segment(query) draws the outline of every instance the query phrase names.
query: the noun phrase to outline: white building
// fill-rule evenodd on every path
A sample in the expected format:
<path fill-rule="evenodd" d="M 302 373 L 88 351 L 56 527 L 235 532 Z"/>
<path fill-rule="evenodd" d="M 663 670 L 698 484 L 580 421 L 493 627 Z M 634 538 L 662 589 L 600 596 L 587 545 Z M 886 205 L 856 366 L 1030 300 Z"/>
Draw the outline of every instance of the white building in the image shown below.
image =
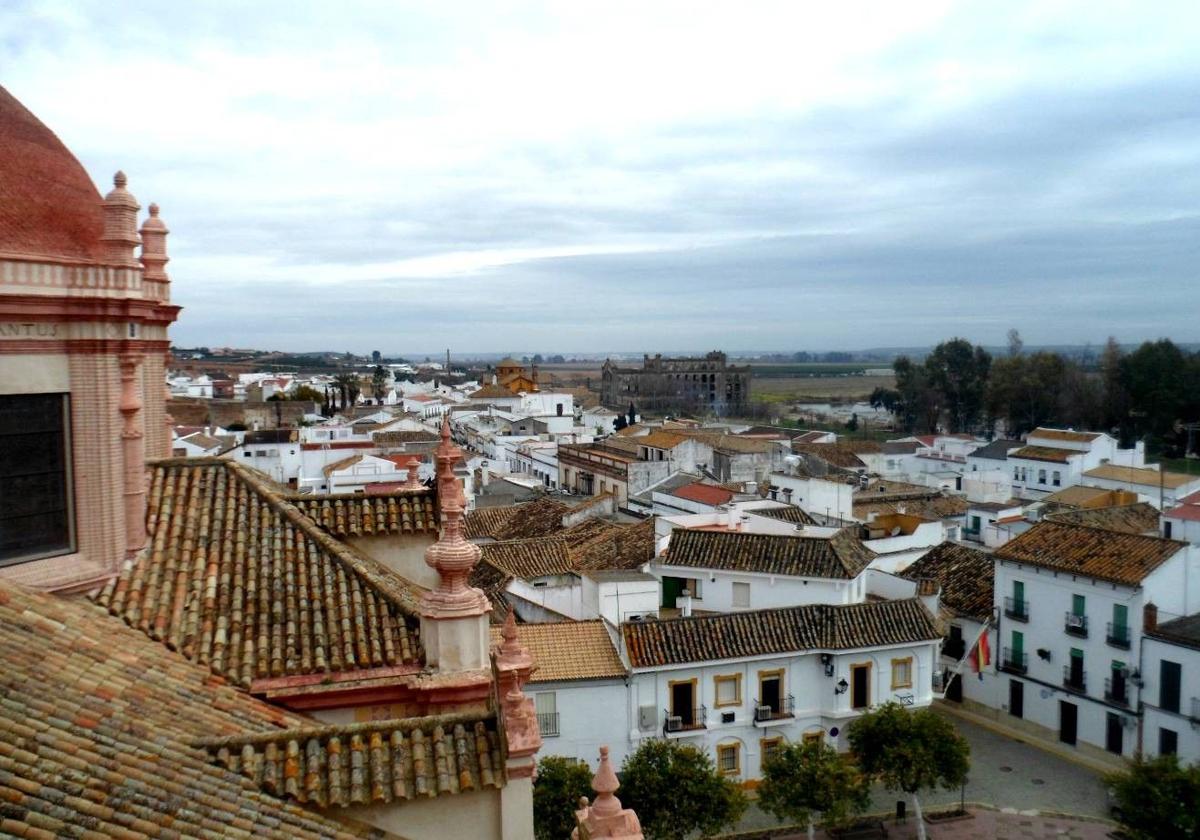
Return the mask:
<path fill-rule="evenodd" d="M 999 706 L 1009 723 L 1035 735 L 1069 744 L 1096 757 L 1129 756 L 1135 751 L 1138 702 L 1137 673 L 1143 612 L 1149 603 L 1166 612 L 1183 615 L 1200 610 L 1200 551 L 1184 543 L 1154 537 L 1044 520 L 995 551 L 994 595 L 999 611 L 999 669 L 1006 674 L 1007 686 L 1000 691 Z"/>
<path fill-rule="evenodd" d="M 1178 500 L 1178 505 L 1164 512 L 1162 524 L 1164 537 L 1177 539 L 1186 541 L 1194 545 L 1200 546 L 1200 491 L 1184 497 Z"/>
<path fill-rule="evenodd" d="M 720 772 L 738 781 L 760 778 L 763 759 L 782 744 L 816 739 L 845 750 L 847 725 L 871 707 L 890 700 L 916 708 L 930 704 L 939 637 L 929 610 L 916 598 L 835 606 L 824 604 L 647 622 L 622 624 L 622 653 L 630 669 L 628 701 L 632 747 L 649 738 L 682 739 L 712 756 Z"/>
<path fill-rule="evenodd" d="M 1142 751 L 1149 756 L 1177 753 L 1184 764 L 1200 761 L 1200 614 L 1172 618 L 1155 610 L 1147 610 L 1144 629 L 1141 672 L 1143 682 L 1140 698 L 1144 714 L 1141 737 Z"/>
<path fill-rule="evenodd" d="M 1083 483 L 1106 490 L 1122 490 L 1137 494 L 1139 500 L 1149 503 L 1161 510 L 1167 510 L 1179 504 L 1181 499 L 1194 493 L 1200 493 L 1200 476 L 1163 471 L 1158 464 L 1139 467 L 1105 464 L 1083 472 Z"/>
<path fill-rule="evenodd" d="M 1013 495 L 1027 499 L 1038 499 L 1067 487 L 1089 482 L 1084 479 L 1084 473 L 1106 464 L 1130 467 L 1141 467 L 1145 466 L 1143 445 L 1139 442 L 1134 449 L 1119 449 L 1115 439 L 1104 433 L 1038 428 L 1028 434 L 1025 446 L 1009 452 L 1006 461 L 1013 485 Z"/>

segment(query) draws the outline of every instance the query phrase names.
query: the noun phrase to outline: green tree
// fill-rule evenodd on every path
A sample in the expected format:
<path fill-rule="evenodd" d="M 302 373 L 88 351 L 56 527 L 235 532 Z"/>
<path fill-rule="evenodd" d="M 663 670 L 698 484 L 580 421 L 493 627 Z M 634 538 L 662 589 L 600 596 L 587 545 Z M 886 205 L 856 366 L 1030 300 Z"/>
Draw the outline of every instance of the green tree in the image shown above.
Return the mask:
<path fill-rule="evenodd" d="M 1182 766 L 1176 755 L 1163 755 L 1149 760 L 1139 755 L 1126 770 L 1108 775 L 1105 780 L 1115 794 L 1118 820 L 1131 840 L 1163 840 L 1168 837 L 1189 840 L 1200 838 L 1200 765 Z"/>
<path fill-rule="evenodd" d="M 372 394 L 375 399 L 377 404 L 382 404 L 383 394 L 389 376 L 387 369 L 380 365 L 376 365 L 372 373 Z"/>
<path fill-rule="evenodd" d="M 656 739 L 643 742 L 637 751 L 627 757 L 622 767 L 621 780 L 621 799 L 624 806 L 635 810 L 640 818 L 645 836 L 651 840 L 682 840 L 696 833 L 708 836 L 736 823 L 746 808 L 746 797 L 737 784 L 719 774 L 709 756 L 693 746 L 672 740 Z"/>
<path fill-rule="evenodd" d="M 983 414 L 991 357 L 982 347 L 974 346 L 966 339 L 954 338 L 937 345 L 925 361 L 924 366 L 930 387 L 940 395 L 951 433 L 968 431 L 975 427 Z"/>
<path fill-rule="evenodd" d="M 851 433 L 856 432 L 859 428 L 859 421 L 856 413 L 852 413 L 851 417 L 845 424 L 845 429 Z"/>
<path fill-rule="evenodd" d="M 889 702 L 851 722 L 848 735 L 851 750 L 855 755 L 863 772 L 869 777 L 878 779 L 888 790 L 906 792 L 912 799 L 920 839 L 926 839 L 918 792 L 925 789 L 933 789 L 940 785 L 949 790 L 964 783 L 969 767 L 969 745 L 949 721 L 927 708 L 910 712 L 895 702 Z"/>
<path fill-rule="evenodd" d="M 287 398 L 292 401 L 300 401 L 323 402 L 324 396 L 321 392 L 309 385 L 299 385 L 289 394 Z"/>
<path fill-rule="evenodd" d="M 571 759 L 558 756 L 548 756 L 539 760 L 537 775 L 533 787 L 534 832 L 537 840 L 563 840 L 570 837 L 576 825 L 574 813 L 579 806 L 579 797 L 592 796 L 591 781 L 592 774 L 586 765 Z"/>
<path fill-rule="evenodd" d="M 853 815 L 863 813 L 870 803 L 870 782 L 856 767 L 833 748 L 819 740 L 807 743 L 782 745 L 763 767 L 763 779 L 757 791 L 760 807 L 781 821 L 807 825 L 809 839 L 814 837 L 817 813 L 826 827 L 844 826 Z"/>
<path fill-rule="evenodd" d="M 899 425 L 904 431 L 931 433 L 936 432 L 941 410 L 938 395 L 932 386 L 924 366 L 916 363 L 906 356 L 900 356 L 893 363 L 897 386 L 896 390 L 897 398 L 894 411 Z"/>

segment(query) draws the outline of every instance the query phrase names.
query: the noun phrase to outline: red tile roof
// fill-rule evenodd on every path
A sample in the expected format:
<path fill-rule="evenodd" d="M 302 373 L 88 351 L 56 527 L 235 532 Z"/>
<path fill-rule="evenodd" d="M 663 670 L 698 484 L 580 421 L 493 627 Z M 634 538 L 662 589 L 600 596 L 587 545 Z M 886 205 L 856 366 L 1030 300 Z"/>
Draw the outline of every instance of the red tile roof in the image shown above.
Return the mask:
<path fill-rule="evenodd" d="M 734 496 L 733 492 L 721 487 L 699 483 L 691 483 L 678 488 L 670 494 L 677 497 L 713 506 L 727 503 Z"/>
<path fill-rule="evenodd" d="M 0 251 L 26 255 L 91 260 L 101 259 L 104 251 L 100 238 L 103 233 L 103 201 L 95 186 L 79 162 L 54 134 L 4 88 L 0 87 L 0 187 L 3 193 L 0 199 Z"/>

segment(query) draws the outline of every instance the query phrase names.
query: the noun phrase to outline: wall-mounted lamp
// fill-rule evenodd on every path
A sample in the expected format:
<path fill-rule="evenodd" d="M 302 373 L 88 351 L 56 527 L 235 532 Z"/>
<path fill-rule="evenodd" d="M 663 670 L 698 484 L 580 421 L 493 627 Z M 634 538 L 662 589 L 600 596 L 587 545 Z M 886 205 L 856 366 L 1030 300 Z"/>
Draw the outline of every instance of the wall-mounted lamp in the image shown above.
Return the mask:
<path fill-rule="evenodd" d="M 837 684 L 835 688 L 835 695 L 839 695 L 845 693 L 848 689 L 849 686 L 845 678 L 841 678 Z"/>
<path fill-rule="evenodd" d="M 1036 650 L 1038 657 L 1045 661 L 1051 661 L 1051 650 L 1043 648 L 1040 648 Z"/>

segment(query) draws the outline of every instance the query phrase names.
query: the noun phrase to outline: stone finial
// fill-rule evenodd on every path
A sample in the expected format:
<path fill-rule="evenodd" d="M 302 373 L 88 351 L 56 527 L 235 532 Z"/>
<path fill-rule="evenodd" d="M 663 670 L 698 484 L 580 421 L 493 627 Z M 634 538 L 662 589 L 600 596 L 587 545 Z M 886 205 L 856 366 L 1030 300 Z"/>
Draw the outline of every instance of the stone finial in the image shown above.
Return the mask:
<path fill-rule="evenodd" d="M 416 455 L 412 455 L 403 462 L 407 471 L 406 480 L 403 486 L 404 490 L 424 490 L 424 485 L 420 482 L 419 472 L 419 468 L 422 462 L 420 458 Z"/>
<path fill-rule="evenodd" d="M 595 838 L 612 838 L 616 840 L 642 840 L 643 836 L 638 817 L 633 810 L 623 808 L 614 793 L 620 786 L 609 760 L 609 748 L 601 745 L 599 766 L 591 784 L 597 795 L 593 804 L 589 807 L 586 798 L 581 799 L 581 807 L 576 813 L 577 827 L 572 834 L 573 840 L 591 840 Z"/>
<path fill-rule="evenodd" d="M 481 615 L 492 609 L 486 597 L 480 590 L 466 584 L 469 573 L 479 561 L 481 554 L 479 547 L 466 540 L 463 525 L 466 498 L 461 484 L 454 474 L 454 466 L 463 454 L 451 441 L 448 417 L 444 417 L 441 433 L 441 441 L 435 453 L 436 477 L 442 532 L 438 542 L 428 548 L 425 554 L 425 563 L 438 571 L 439 585 L 421 599 L 421 616 L 432 619 L 445 619 Z"/>
<path fill-rule="evenodd" d="M 126 189 L 127 179 L 123 171 L 118 171 L 113 178 L 114 188 L 105 196 L 103 209 L 104 219 L 104 232 L 101 238 L 106 247 L 108 259 L 112 262 L 129 266 L 136 266 L 137 262 L 134 256 L 134 250 L 140 241 L 137 230 L 137 213 L 140 208 L 135 197 Z"/>
<path fill-rule="evenodd" d="M 143 223 L 140 231 L 142 244 L 140 259 L 143 266 L 143 276 L 148 294 L 152 299 L 163 302 L 169 301 L 169 279 L 165 271 L 165 266 L 169 259 L 166 246 L 166 240 L 169 230 L 159 215 L 159 206 L 153 202 L 149 207 L 149 215 Z"/>

